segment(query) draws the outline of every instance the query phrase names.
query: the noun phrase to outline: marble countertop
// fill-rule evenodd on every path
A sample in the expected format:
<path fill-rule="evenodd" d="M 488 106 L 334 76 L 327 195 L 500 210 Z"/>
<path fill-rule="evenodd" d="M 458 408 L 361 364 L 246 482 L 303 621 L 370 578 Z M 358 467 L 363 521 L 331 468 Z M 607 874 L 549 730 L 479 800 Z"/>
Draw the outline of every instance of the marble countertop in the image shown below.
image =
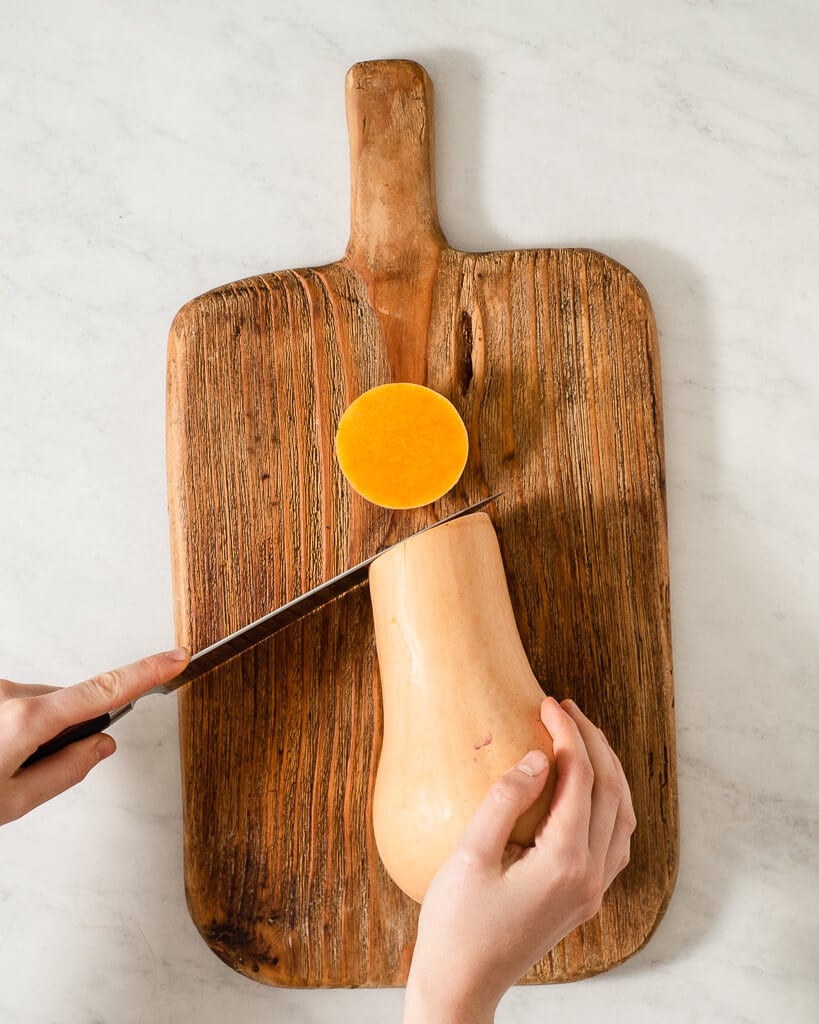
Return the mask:
<path fill-rule="evenodd" d="M 499 1022 L 802 1022 L 819 1020 L 819 809 L 815 787 L 819 768 L 819 381 L 819 11 L 809 0 L 523 3 L 347 0 L 268 3 L 5 0 L 0 38 L 0 233 L 0 441 L 0 673 L 18 681 L 70 682 L 173 644 L 164 453 L 165 344 L 170 320 L 183 301 L 211 287 L 252 273 L 331 261 L 344 251 L 349 211 L 343 75 L 356 60 L 405 55 L 425 64 L 437 88 L 438 188 L 442 226 L 451 244 L 466 249 L 561 245 L 597 247 L 630 267 L 648 288 L 660 331 L 664 394 L 682 838 L 680 877 L 667 915 L 645 950 L 608 975 L 569 986 L 512 990 L 498 1014 Z M 236 975 L 209 952 L 189 922 L 182 885 L 180 796 L 175 707 L 155 697 L 115 728 L 121 750 L 78 788 L 0 832 L 0 1019 L 5 1024 L 196 1024 L 400 1020 L 399 991 L 288 991 L 263 988 Z"/>

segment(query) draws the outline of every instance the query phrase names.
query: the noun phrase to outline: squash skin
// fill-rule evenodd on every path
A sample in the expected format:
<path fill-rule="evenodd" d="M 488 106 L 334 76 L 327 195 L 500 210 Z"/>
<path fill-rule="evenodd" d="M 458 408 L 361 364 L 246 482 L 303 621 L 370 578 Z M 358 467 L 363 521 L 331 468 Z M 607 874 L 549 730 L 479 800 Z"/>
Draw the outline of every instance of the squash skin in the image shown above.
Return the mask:
<path fill-rule="evenodd" d="M 546 786 L 534 806 L 517 821 L 511 840 L 529 846 L 550 804 L 555 782 L 552 742 L 539 717 L 544 694 L 530 668 L 516 625 L 497 539 L 490 517 L 481 511 L 425 532 L 391 548 L 371 564 L 369 578 L 383 699 L 383 740 L 374 791 L 373 822 L 376 843 L 384 866 L 397 885 L 413 899 L 420 903 L 434 874 L 454 848 L 466 824 L 492 784 L 531 749 L 542 749 L 551 763 Z"/>

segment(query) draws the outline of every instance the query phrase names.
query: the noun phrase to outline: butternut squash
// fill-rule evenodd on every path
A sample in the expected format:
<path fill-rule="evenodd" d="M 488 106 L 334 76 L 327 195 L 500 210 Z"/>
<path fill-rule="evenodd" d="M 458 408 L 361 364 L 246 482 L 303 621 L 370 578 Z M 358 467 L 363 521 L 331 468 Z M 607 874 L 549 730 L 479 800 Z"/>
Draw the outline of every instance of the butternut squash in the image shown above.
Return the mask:
<path fill-rule="evenodd" d="M 529 666 L 514 618 L 498 541 L 490 517 L 481 511 L 417 535 L 389 549 L 371 564 L 369 578 L 383 701 L 383 742 L 376 776 L 373 817 L 376 844 L 387 872 L 405 893 L 420 903 L 433 875 L 453 849 L 465 825 L 493 783 L 529 749 L 543 749 L 551 763 L 546 788 L 534 807 L 518 820 L 511 840 L 524 846 L 532 842 L 537 825 L 548 810 L 555 779 L 552 740 L 541 723 L 539 711 L 544 695 Z"/>
<path fill-rule="evenodd" d="M 434 502 L 454 486 L 464 470 L 468 451 L 468 436 L 464 423 L 454 406 L 443 396 L 428 387 L 410 383 L 391 383 L 372 388 L 357 398 L 346 410 L 340 420 L 336 435 L 336 454 L 343 473 L 353 488 L 369 501 L 388 508 L 403 509 L 418 507 Z"/>

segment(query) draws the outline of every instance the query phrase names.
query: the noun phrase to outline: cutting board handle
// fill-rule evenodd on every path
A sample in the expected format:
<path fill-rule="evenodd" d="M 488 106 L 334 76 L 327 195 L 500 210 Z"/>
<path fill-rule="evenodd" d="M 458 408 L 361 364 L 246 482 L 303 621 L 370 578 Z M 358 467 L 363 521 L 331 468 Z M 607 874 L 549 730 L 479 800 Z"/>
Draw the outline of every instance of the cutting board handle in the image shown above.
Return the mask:
<path fill-rule="evenodd" d="M 348 263 L 374 273 L 398 273 L 406 270 L 408 263 L 424 262 L 447 245 L 438 221 L 435 193 L 434 154 L 433 84 L 422 66 L 410 60 L 383 60 L 358 63 L 349 70 L 346 80 L 346 101 L 351 163 L 351 231 L 346 256 Z"/>

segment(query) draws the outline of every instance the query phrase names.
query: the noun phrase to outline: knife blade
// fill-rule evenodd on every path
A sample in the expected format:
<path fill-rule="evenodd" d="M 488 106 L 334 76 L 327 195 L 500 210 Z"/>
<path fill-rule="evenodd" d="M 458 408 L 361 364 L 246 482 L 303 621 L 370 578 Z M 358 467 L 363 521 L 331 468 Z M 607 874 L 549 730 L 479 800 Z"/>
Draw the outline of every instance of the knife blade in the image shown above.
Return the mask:
<path fill-rule="evenodd" d="M 190 682 L 230 662 L 291 624 L 365 582 L 369 565 L 394 544 L 371 556 L 351 568 L 314 588 L 213 644 L 195 653 L 184 670 L 171 681 L 153 688 L 124 706 L 68 728 L 42 745 L 23 762 L 22 769 L 72 743 L 103 730 L 132 710 L 138 700 L 151 694 L 170 694 Z M 397 542 L 398 543 L 479 510 L 495 500 L 503 492 L 498 492 L 436 522 Z"/>

